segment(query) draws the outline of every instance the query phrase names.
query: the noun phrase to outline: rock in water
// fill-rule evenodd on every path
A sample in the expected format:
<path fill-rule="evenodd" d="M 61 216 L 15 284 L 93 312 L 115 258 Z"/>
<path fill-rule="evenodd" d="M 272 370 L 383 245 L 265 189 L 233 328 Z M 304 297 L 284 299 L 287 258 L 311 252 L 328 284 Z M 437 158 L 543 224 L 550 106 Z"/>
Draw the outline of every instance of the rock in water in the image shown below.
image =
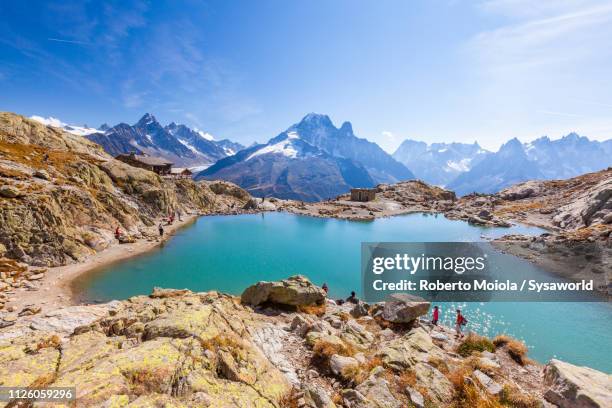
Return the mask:
<path fill-rule="evenodd" d="M 390 300 L 385 303 L 382 316 L 385 320 L 396 323 L 408 323 L 415 320 L 419 317 L 427 314 L 430 306 L 430 303 L 419 297 L 406 294 L 394 294 L 390 296 Z"/>
<path fill-rule="evenodd" d="M 313 284 L 305 277 L 298 275 L 281 281 L 273 282 L 261 281 L 256 284 L 249 287 L 241 294 L 241 303 L 256 306 L 265 303 L 270 303 L 293 306 L 302 306 L 321 305 L 325 302 L 326 294 L 323 289 Z"/>
<path fill-rule="evenodd" d="M 577 366 L 554 359 L 552 359 L 545 368 L 544 375 L 544 383 L 548 388 L 544 395 L 546 400 L 562 408 L 597 408 L 612 407 L 612 376 L 590 368 Z"/>

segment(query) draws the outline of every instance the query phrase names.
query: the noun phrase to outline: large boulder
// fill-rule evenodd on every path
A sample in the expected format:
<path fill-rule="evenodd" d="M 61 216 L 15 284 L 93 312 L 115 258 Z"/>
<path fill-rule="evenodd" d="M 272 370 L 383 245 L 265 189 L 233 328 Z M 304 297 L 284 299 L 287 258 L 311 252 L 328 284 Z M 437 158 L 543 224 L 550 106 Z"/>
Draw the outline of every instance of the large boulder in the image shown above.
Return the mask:
<path fill-rule="evenodd" d="M 270 303 L 293 306 L 302 306 L 321 305 L 325 302 L 326 294 L 323 289 L 313 284 L 304 276 L 297 275 L 280 281 L 273 282 L 261 281 L 247 288 L 241 295 L 241 303 L 256 306 L 265 303 Z"/>
<path fill-rule="evenodd" d="M 546 400 L 562 408 L 595 408 L 612 407 L 612 376 L 596 370 L 586 367 L 580 367 L 554 359 L 552 359 L 545 368 L 544 373 L 544 382 L 547 389 L 544 395 Z"/>
<path fill-rule="evenodd" d="M 433 343 L 430 336 L 424 329 L 420 327 L 412 330 L 402 337 L 392 340 L 376 354 L 382 358 L 385 365 L 398 371 L 398 372 L 412 367 L 418 363 L 426 363 L 432 359 L 446 359 L 444 351 Z"/>
<path fill-rule="evenodd" d="M 391 295 L 389 300 L 385 303 L 382 316 L 386 320 L 395 323 L 408 323 L 414 321 L 419 317 L 427 314 L 431 303 L 417 296 L 399 293 Z"/>

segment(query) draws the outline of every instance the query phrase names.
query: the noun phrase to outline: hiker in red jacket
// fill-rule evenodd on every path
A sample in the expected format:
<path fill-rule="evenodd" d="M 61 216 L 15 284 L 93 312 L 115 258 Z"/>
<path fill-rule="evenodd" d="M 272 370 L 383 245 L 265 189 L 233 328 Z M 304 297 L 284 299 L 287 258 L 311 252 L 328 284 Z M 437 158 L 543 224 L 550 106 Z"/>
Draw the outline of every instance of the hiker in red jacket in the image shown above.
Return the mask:
<path fill-rule="evenodd" d="M 457 309 L 456 312 L 457 314 L 456 319 L 456 323 L 455 328 L 457 337 L 463 337 L 462 328 L 463 325 L 467 324 L 467 319 L 462 315 L 461 310 Z"/>
<path fill-rule="evenodd" d="M 432 319 L 431 323 L 436 327 L 439 319 L 439 310 L 438 306 L 434 306 L 433 312 L 432 315 Z"/>

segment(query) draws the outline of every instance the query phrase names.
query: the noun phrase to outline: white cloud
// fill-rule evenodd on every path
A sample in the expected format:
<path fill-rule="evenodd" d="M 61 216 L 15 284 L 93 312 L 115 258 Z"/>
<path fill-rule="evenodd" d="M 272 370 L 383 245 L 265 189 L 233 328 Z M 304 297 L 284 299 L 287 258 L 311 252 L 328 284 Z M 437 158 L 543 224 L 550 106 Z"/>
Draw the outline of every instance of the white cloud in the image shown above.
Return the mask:
<path fill-rule="evenodd" d="M 60 120 L 56 118 L 52 117 L 45 118 L 40 116 L 34 115 L 29 118 L 31 119 L 48 126 L 56 127 L 61 128 L 65 126 L 67 125 Z"/>
<path fill-rule="evenodd" d="M 382 149 L 391 154 L 397 149 L 401 142 L 397 136 L 393 132 L 386 130 L 381 132 L 379 137 L 374 138 L 374 140 Z"/>
<path fill-rule="evenodd" d="M 604 38 L 601 30 L 610 31 L 608 26 L 612 21 L 612 3 L 585 8 L 579 7 L 549 8 L 543 9 L 549 13 L 544 15 L 542 10 L 534 19 L 533 15 L 493 30 L 480 33 L 472 40 L 469 46 L 491 70 L 502 70 L 522 68 L 545 65 L 580 61 L 589 55 L 597 55 L 603 52 L 609 52 L 608 38 Z M 526 6 L 523 1 L 504 1 L 503 3 Z"/>

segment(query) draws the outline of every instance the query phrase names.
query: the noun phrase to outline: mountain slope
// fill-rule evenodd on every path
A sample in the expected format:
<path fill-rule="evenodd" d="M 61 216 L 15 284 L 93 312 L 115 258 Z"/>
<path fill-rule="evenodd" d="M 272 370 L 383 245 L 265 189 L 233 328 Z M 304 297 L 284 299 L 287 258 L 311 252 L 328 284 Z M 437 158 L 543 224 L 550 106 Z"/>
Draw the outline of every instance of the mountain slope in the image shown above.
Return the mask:
<path fill-rule="evenodd" d="M 416 177 L 429 183 L 436 185 L 445 186 L 461 174 L 468 171 L 486 157 L 489 152 L 483 149 L 475 142 L 474 144 L 454 143 L 434 143 L 430 145 L 424 142 L 406 139 L 398 148 L 393 155 L 393 158 L 402 163 L 412 170 Z"/>
<path fill-rule="evenodd" d="M 498 191 L 507 186 L 531 179 L 539 179 L 543 177 L 536 163 L 530 161 L 525 153 L 519 140 L 515 138 L 503 145 L 497 153 L 489 155 L 469 171 L 460 175 L 447 186 L 461 196 L 472 192 L 487 193 L 492 193 Z"/>
<path fill-rule="evenodd" d="M 205 168 L 220 159 L 236 153 L 244 147 L 239 144 L 226 139 L 216 142 L 210 134 L 174 122 L 164 127 L 156 119 L 153 115 L 146 113 L 136 124 L 132 125 L 121 123 L 113 127 L 104 124 L 98 129 L 68 125 L 55 118 L 44 118 L 34 115 L 32 119 L 49 126 L 57 127 L 73 134 L 82 136 L 102 146 L 106 152 L 113 156 L 133 152 L 140 154 L 147 154 L 164 158 L 179 166 L 197 167 Z"/>
<path fill-rule="evenodd" d="M 196 175 L 196 179 L 221 179 L 234 182 L 256 196 L 270 196 L 308 201 L 314 201 L 331 198 L 347 191 L 352 187 L 372 187 L 374 182 L 364 167 L 349 159 L 333 157 L 320 149 L 302 140 L 296 132 L 284 132 L 264 145 L 256 145 L 241 151 L 234 155 L 221 160 L 202 172 Z"/>
<path fill-rule="evenodd" d="M 116 243 L 113 233 L 117 225 L 132 238 L 147 237 L 155 238 L 159 217 L 174 211 L 204 213 L 240 208 L 249 200 L 248 194 L 241 190 L 243 195 L 226 193 L 215 186 L 223 182 L 199 183 L 186 179 L 164 179 L 152 172 L 131 166 L 112 158 L 97 144 L 77 135 L 10 113 L 0 113 L 0 257 L 5 256 L 38 266 L 57 266 L 81 260 Z"/>
<path fill-rule="evenodd" d="M 335 157 L 351 159 L 362 164 L 368 171 L 376 183 L 391 183 L 414 178 L 414 174 L 403 165 L 394 159 L 375 143 L 355 136 L 350 122 L 344 122 L 340 128 L 336 128 L 328 116 L 312 113 L 307 115 L 297 124 L 290 127 L 286 132 L 295 132 L 300 135 L 301 139 Z"/>

